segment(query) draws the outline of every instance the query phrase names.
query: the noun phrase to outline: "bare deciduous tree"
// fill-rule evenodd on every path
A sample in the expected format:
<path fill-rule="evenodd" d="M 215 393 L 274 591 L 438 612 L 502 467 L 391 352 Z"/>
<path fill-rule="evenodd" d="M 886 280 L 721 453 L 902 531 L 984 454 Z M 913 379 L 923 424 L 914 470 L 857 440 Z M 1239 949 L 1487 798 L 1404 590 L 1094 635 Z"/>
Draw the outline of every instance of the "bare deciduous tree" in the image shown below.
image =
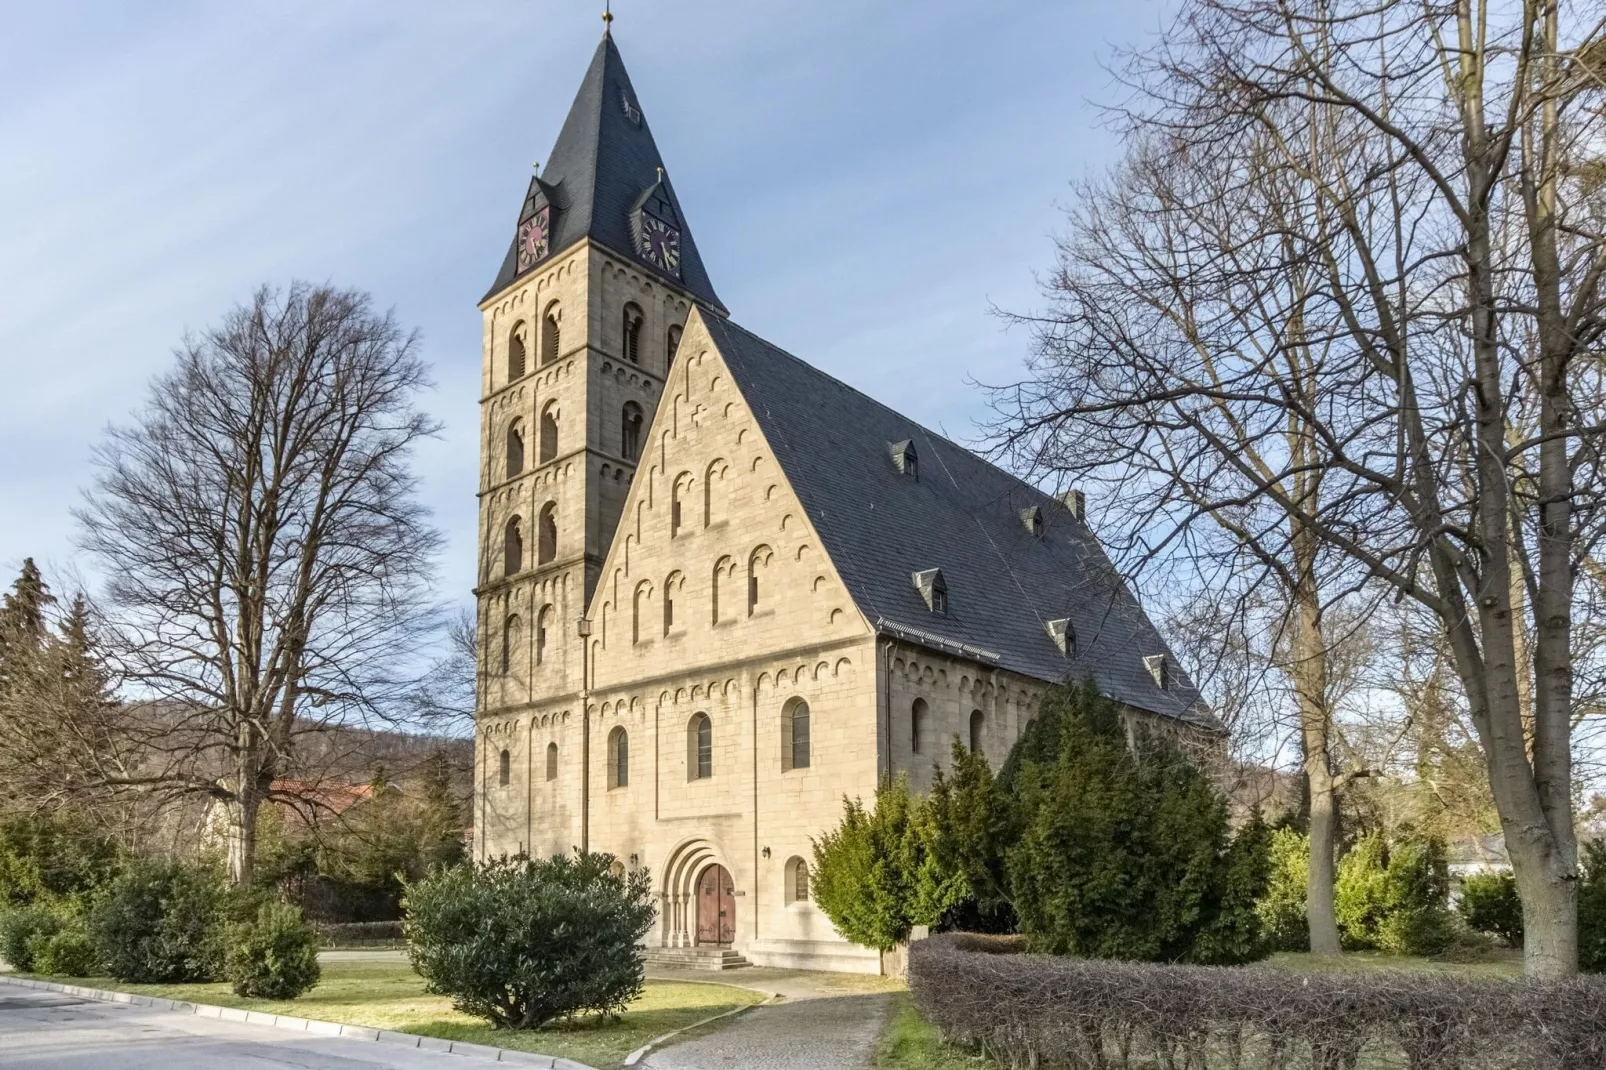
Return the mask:
<path fill-rule="evenodd" d="M 308 736 L 405 715 L 408 670 L 437 619 L 429 579 L 439 537 L 416 498 L 409 451 L 437 426 L 414 407 L 427 378 L 412 337 L 360 293 L 298 283 L 283 292 L 264 288 L 215 328 L 185 342 L 171 371 L 159 377 L 131 425 L 111 428 L 96 453 L 99 475 L 78 516 L 83 546 L 97 558 L 106 583 L 109 646 L 140 703 L 102 746 L 75 746 L 72 725 L 46 725 L 63 778 L 85 792 L 140 792 L 172 800 L 202 797 L 228 813 L 230 874 L 241 883 L 252 873 L 259 808 L 270 798 L 293 802 L 299 785 L 319 785 L 298 766 L 298 754 Z"/>
<path fill-rule="evenodd" d="M 1576 970 L 1576 849 L 1571 801 L 1575 577 L 1606 525 L 1600 347 L 1606 254 L 1598 13 L 1549 1 L 1349 4 L 1300 0 L 1186 0 L 1173 28 L 1156 48 L 1130 58 L 1131 104 L 1119 114 L 1130 152 L 1112 179 L 1087 188 L 1051 287 L 1057 304 L 1042 327 L 1034 377 L 1006 402 L 1010 441 L 1030 462 L 1110 481 L 1111 516 L 1130 516 L 1129 560 L 1184 555 L 1200 527 L 1231 530 L 1269 550 L 1263 565 L 1302 583 L 1413 600 L 1438 623 L 1476 731 L 1524 906 L 1527 969 L 1534 976 L 1563 976 Z"/>

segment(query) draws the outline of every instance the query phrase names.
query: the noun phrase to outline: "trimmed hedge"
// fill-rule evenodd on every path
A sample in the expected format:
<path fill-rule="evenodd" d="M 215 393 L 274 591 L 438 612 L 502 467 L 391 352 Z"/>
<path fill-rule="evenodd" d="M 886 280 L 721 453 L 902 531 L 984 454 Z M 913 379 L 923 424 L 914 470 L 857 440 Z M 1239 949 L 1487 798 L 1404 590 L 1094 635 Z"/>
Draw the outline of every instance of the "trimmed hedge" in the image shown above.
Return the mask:
<path fill-rule="evenodd" d="M 405 945 L 404 922 L 394 921 L 339 923 L 316 923 L 315 927 L 322 947 L 329 949 L 387 946 L 401 947 Z"/>
<path fill-rule="evenodd" d="M 1606 982 L 1595 979 L 1543 984 L 1417 972 L 1321 973 L 1306 975 L 1262 967 L 1179 966 L 1006 953 L 997 943 L 979 945 L 961 936 L 937 936 L 910 946 L 909 981 L 917 1005 L 951 1043 L 982 1050 L 1006 1067 L 1065 1067 L 1080 1070 L 1134 1070 L 1158 1067 L 1198 1070 L 1347 1070 L 1351 1068 L 1419 1070 L 1594 1070 L 1606 1064 Z"/>

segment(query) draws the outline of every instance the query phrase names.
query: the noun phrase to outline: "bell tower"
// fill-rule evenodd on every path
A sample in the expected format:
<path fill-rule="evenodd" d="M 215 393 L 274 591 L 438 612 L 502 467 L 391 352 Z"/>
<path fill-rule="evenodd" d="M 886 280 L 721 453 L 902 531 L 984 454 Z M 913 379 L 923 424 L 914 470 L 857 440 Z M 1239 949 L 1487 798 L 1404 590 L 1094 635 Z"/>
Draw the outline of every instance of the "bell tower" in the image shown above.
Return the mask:
<path fill-rule="evenodd" d="M 578 628 L 619 523 L 626 490 L 649 445 L 644 441 L 692 306 L 723 318 L 725 310 L 716 297 L 612 34 L 603 35 L 544 168 L 532 177 L 511 229 L 510 244 L 494 283 L 480 305 L 483 317 L 479 515 L 476 853 L 480 856 L 566 851 L 584 841 L 584 655 Z"/>

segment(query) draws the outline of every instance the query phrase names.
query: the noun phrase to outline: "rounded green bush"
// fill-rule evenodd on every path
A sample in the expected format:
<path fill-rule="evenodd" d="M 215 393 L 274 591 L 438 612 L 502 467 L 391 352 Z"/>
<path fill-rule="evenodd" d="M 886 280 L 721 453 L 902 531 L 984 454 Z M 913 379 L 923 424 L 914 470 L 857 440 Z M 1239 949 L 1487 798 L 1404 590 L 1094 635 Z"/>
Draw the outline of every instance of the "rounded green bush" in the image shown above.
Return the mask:
<path fill-rule="evenodd" d="M 253 918 L 229 927 L 226 941 L 225 974 L 236 994 L 246 997 L 282 1000 L 296 999 L 320 981 L 320 969 L 317 958 L 319 939 L 313 926 L 306 922 L 299 909 L 281 902 L 271 902 L 261 906 Z"/>
<path fill-rule="evenodd" d="M 1456 908 L 1470 929 L 1495 936 L 1511 947 L 1521 947 L 1523 939 L 1523 920 L 1522 907 L 1513 874 L 1506 873 L 1473 873 L 1462 879 Z"/>
<path fill-rule="evenodd" d="M 42 974 L 78 978 L 94 976 L 99 972 L 100 962 L 92 941 L 81 925 L 75 924 L 49 935 L 38 934 L 30 942 L 35 971 Z"/>
<path fill-rule="evenodd" d="M 41 937 L 47 938 L 63 928 L 63 919 L 54 911 L 40 902 L 26 906 L 16 907 L 0 912 L 0 955 L 15 971 L 34 972 L 38 969 L 35 959 L 35 950 Z"/>
<path fill-rule="evenodd" d="M 589 1011 L 604 1015 L 620 1013 L 643 990 L 644 968 L 637 948 L 656 916 L 647 870 L 613 873 L 614 858 L 603 853 L 534 860 L 522 857 L 433 870 L 426 878 L 408 885 L 404 902 L 410 959 L 431 992 L 448 995 L 459 1011 L 486 1019 L 499 1028 L 534 1029 L 552 1020 Z"/>
<path fill-rule="evenodd" d="M 222 970 L 222 931 L 229 897 L 220 873 L 213 869 L 187 865 L 170 859 L 146 858 L 133 863 L 112 883 L 90 917 L 90 936 L 110 975 L 120 980 L 137 983 L 188 983 L 213 981 Z"/>

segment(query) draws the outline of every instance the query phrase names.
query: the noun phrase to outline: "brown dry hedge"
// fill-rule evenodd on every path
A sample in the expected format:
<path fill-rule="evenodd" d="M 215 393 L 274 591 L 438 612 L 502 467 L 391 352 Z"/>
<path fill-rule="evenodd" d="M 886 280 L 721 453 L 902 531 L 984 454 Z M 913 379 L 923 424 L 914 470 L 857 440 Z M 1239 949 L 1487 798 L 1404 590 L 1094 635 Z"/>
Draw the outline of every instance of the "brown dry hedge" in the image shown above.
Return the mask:
<path fill-rule="evenodd" d="M 1092 960 L 1018 953 L 1019 944 L 951 933 L 918 942 L 909 949 L 909 983 L 917 1004 L 949 1042 L 981 1051 L 1013 1070 L 1377 1070 L 1601 1070 L 1606 1067 L 1606 979 L 1587 978 L 1555 984 L 1404 971 L 1299 973 L 1263 967 L 1202 967 Z"/>

